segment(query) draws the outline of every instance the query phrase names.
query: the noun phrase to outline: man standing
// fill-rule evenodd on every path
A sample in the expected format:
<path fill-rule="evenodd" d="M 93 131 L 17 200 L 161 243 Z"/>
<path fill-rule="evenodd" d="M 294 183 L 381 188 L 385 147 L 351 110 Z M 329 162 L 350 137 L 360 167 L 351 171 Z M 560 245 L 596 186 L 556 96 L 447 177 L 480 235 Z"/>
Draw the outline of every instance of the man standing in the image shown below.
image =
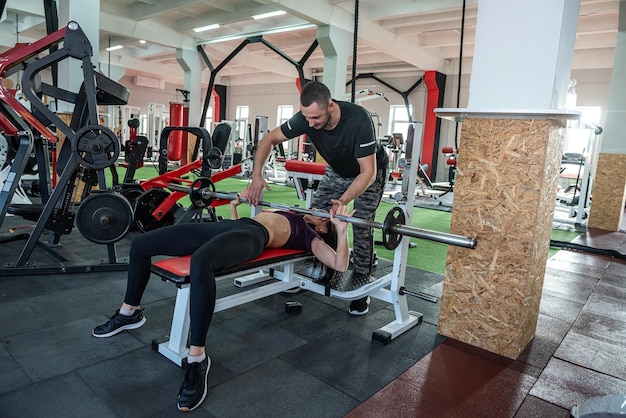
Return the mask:
<path fill-rule="evenodd" d="M 311 81 L 303 87 L 300 97 L 300 111 L 289 120 L 266 134 L 260 142 L 255 154 L 255 162 L 250 186 L 241 194 L 253 205 L 257 204 L 263 188 L 271 190 L 263 177 L 265 164 L 274 146 L 287 140 L 305 134 L 328 164 L 324 175 L 313 197 L 312 207 L 322 209 L 341 204 L 346 205 L 353 201 L 356 212 L 354 216 L 368 220 L 373 220 L 387 181 L 389 160 L 385 150 L 377 144 L 373 122 L 367 110 L 360 106 L 352 103 L 333 100 L 329 90 L 323 83 Z M 347 290 L 361 286 L 370 282 L 373 262 L 373 229 L 353 224 L 353 256 L 354 270 Z M 349 312 L 354 315 L 365 315 L 369 309 L 369 297 L 351 301 Z"/>

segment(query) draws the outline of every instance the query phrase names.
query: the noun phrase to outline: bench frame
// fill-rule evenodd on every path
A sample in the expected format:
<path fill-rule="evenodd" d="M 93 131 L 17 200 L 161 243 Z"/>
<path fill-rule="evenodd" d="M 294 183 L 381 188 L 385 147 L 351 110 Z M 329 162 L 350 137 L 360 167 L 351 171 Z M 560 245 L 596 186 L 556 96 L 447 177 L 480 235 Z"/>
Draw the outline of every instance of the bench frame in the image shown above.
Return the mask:
<path fill-rule="evenodd" d="M 421 323 L 423 314 L 409 310 L 406 295 L 400 293 L 400 289 L 403 285 L 406 266 L 405 262 L 398 260 L 406 260 L 406 252 L 408 248 L 408 240 L 404 240 L 394 253 L 394 262 L 392 272 L 385 275 L 366 285 L 350 291 L 335 290 L 316 282 L 301 272 L 296 272 L 296 268 L 311 260 L 311 255 L 302 251 L 293 251 L 288 257 L 268 258 L 260 265 L 255 261 L 242 265 L 243 269 L 216 276 L 216 280 L 234 279 L 234 285 L 241 288 L 262 282 L 269 282 L 259 286 L 217 299 L 214 312 L 218 312 L 298 287 L 319 294 L 345 300 L 354 300 L 368 296 L 392 304 L 396 319 L 383 327 L 373 332 L 372 340 L 386 345 L 404 332 Z M 153 340 L 153 348 L 179 366 L 183 366 L 188 354 L 188 340 L 190 325 L 190 285 L 187 277 L 180 280 L 171 280 L 177 274 L 167 270 L 167 260 L 188 261 L 190 256 L 159 261 L 152 266 L 152 272 L 158 275 L 165 281 L 172 281 L 178 288 L 168 342 L 159 343 Z"/>
<path fill-rule="evenodd" d="M 218 312 L 288 290 L 297 287 L 298 283 L 294 283 L 291 278 L 295 275 L 295 269 L 298 264 L 310 259 L 311 255 L 304 251 L 287 250 L 290 254 L 268 259 L 260 266 L 258 262 L 244 263 L 239 271 L 231 271 L 216 276 L 216 280 L 224 280 L 234 278 L 234 285 L 241 288 L 272 279 L 279 280 L 228 296 L 217 298 L 214 312 Z M 184 259 L 190 260 L 190 256 L 173 259 L 163 260 L 152 265 L 152 272 L 160 276 L 162 280 L 174 282 L 178 288 L 168 341 L 160 343 L 153 341 L 152 345 L 154 349 L 178 365 L 182 367 L 188 353 L 188 339 L 190 327 L 190 284 L 187 277 L 179 276 L 177 280 L 172 279 L 178 275 L 167 269 L 167 262 L 171 260 L 184 261 Z"/>

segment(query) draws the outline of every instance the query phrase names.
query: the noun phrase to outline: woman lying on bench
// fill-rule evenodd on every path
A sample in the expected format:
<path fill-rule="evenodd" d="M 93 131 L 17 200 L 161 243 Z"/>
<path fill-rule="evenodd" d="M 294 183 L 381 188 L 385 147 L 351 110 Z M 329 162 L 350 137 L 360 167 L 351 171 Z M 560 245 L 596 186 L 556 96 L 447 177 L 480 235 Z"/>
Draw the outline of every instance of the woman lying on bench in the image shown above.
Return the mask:
<path fill-rule="evenodd" d="M 140 308 L 140 302 L 150 277 L 151 257 L 159 255 L 172 256 L 182 256 L 192 254 L 190 265 L 190 343 L 186 374 L 178 395 L 177 407 L 182 411 L 191 411 L 201 404 L 207 394 L 207 379 L 211 361 L 205 353 L 205 342 L 216 301 L 215 272 L 252 260 L 260 255 L 265 248 L 284 248 L 310 251 L 318 260 L 336 271 L 346 271 L 349 263 L 349 248 L 347 236 L 347 223 L 336 219 L 334 215 L 352 216 L 354 212 L 341 205 L 330 213 L 330 219 L 282 211 L 258 213 L 254 218 L 238 219 L 237 206 L 241 203 L 238 198 L 231 202 L 231 219 L 217 222 L 185 223 L 164 227 L 137 236 L 131 243 L 126 294 L 122 305 L 106 324 L 97 326 L 91 333 L 96 337 L 110 337 L 122 331 L 141 327 L 146 321 Z M 336 251 L 322 239 L 322 235 L 336 242 Z"/>

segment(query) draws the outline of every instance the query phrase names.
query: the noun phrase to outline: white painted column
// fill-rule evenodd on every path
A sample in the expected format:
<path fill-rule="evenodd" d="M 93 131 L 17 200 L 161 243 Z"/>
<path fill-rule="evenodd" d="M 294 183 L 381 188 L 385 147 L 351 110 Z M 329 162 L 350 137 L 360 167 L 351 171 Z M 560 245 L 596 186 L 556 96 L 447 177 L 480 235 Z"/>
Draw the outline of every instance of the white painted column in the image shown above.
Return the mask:
<path fill-rule="evenodd" d="M 570 77 L 580 0 L 479 0 L 476 35 L 468 105 L 468 109 L 438 109 L 438 114 L 463 121 L 461 134 L 450 233 L 477 238 L 478 244 L 475 250 L 453 247 L 448 249 L 438 329 L 441 334 L 513 359 L 518 357 L 535 335 L 549 246 L 566 121 L 578 115 L 563 111 Z"/>
<path fill-rule="evenodd" d="M 601 146 L 601 152 L 605 153 L 626 154 L 626 143 L 622 134 L 626 131 L 626 95 L 624 94 L 626 87 L 626 0 L 620 0 L 619 9 L 619 18 L 617 38 L 614 61 L 611 78 L 607 110 L 604 133 Z"/>
<path fill-rule="evenodd" d="M 58 5 L 59 27 L 63 27 L 67 25 L 69 21 L 74 21 L 78 23 L 90 42 L 92 47 L 92 62 L 95 67 L 99 62 L 99 32 L 100 26 L 99 22 L 100 0 L 59 0 Z M 83 74 L 80 61 L 73 59 L 66 59 L 59 63 L 58 87 L 77 92 L 83 80 Z M 59 109 L 59 111 L 65 111 L 70 112 L 74 109 Z M 65 106 L 68 104 L 61 102 L 61 106 Z"/>
<path fill-rule="evenodd" d="M 317 39 L 324 55 L 323 81 L 330 91 L 333 98 L 340 100 L 345 100 L 348 62 L 348 58 L 352 52 L 353 38 L 352 33 L 346 31 L 332 26 L 319 26 L 317 32 Z"/>
<path fill-rule="evenodd" d="M 201 106 L 201 75 L 203 68 L 198 51 L 194 48 L 176 48 L 176 55 L 177 61 L 184 72 L 184 89 L 189 91 L 189 126 L 200 126 Z"/>
<path fill-rule="evenodd" d="M 472 71 L 470 82 L 468 108 L 476 109 L 564 109 L 573 55 L 580 0 L 479 0 Z"/>
<path fill-rule="evenodd" d="M 619 19 L 614 61 L 611 79 L 604 131 L 601 141 L 600 152 L 598 158 L 595 182 L 592 190 L 593 200 L 589 217 L 588 226 L 609 231 L 617 231 L 621 228 L 626 200 L 626 144 L 623 137 L 626 130 L 626 98 L 624 94 L 626 86 L 626 0 L 620 0 L 619 7 Z"/>

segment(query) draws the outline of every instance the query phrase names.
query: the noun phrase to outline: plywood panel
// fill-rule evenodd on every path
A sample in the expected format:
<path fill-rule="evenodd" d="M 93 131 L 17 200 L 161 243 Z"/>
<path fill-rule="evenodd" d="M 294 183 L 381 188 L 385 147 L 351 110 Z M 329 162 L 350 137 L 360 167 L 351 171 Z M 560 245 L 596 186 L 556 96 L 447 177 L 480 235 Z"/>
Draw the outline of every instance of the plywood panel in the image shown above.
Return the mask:
<path fill-rule="evenodd" d="M 474 250 L 456 247 L 449 248 L 445 274 L 439 325 L 439 333 L 510 358 L 516 358 L 534 335 L 549 245 L 562 146 L 563 123 L 553 120 L 511 119 L 467 119 L 463 122 L 452 216 L 451 233 L 477 237 L 479 246 Z"/>
<path fill-rule="evenodd" d="M 589 227 L 610 231 L 619 231 L 622 221 L 626 196 L 626 155 L 622 154 L 614 154 L 600 153 L 598 159 L 595 182 L 592 191 L 592 201 L 590 214 L 588 224 Z"/>

